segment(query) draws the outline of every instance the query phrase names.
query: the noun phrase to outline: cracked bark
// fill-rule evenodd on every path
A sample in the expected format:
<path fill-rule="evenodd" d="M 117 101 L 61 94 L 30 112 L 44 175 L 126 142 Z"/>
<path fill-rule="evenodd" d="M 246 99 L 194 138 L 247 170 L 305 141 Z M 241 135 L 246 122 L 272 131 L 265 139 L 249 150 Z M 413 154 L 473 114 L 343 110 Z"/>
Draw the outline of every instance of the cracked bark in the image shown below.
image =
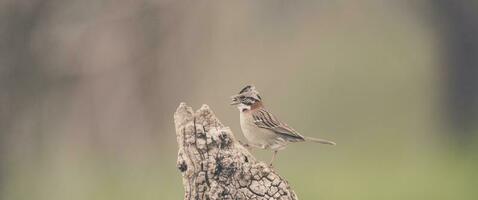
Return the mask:
<path fill-rule="evenodd" d="M 185 193 L 184 199 L 209 199 L 213 200 L 218 199 L 276 199 L 293 200 L 298 199 L 296 195 L 287 182 L 265 163 L 257 161 L 234 137 L 230 129 L 226 127 L 217 119 L 212 111 L 207 105 L 203 105 L 199 110 L 195 112 L 184 103 L 181 103 L 174 116 L 177 140 L 179 148 L 177 164 L 178 169 L 182 174 Z"/>

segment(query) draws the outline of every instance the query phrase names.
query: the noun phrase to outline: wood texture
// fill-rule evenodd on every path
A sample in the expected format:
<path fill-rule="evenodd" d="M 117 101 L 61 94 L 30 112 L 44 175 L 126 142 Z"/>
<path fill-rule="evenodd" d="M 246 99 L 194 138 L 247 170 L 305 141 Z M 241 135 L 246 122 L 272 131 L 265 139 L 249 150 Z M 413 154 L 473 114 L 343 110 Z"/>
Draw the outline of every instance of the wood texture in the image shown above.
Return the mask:
<path fill-rule="evenodd" d="M 195 112 L 184 103 L 181 103 L 174 116 L 176 130 L 177 140 L 179 148 L 177 166 L 182 175 L 185 192 L 184 199 L 197 199 L 204 200 L 209 199 L 213 200 L 220 199 L 278 199 L 291 200 L 298 199 L 286 180 L 281 177 L 264 162 L 258 162 L 234 137 L 229 128 L 221 124 L 212 111 L 207 105 L 203 105 L 199 110 Z"/>

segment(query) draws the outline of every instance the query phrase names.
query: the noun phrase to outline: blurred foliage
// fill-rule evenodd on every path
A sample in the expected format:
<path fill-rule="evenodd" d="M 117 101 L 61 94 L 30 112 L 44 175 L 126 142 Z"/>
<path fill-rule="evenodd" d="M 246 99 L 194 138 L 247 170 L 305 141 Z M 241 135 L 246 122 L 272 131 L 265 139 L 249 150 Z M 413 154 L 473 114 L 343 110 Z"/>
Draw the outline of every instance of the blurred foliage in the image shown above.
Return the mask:
<path fill-rule="evenodd" d="M 144 0 L 96 1 L 65 1 L 53 0 L 33 1 L 2 0 L 0 4 L 0 35 L 2 39 L 0 52 L 0 198 L 9 200 L 106 199 L 182 199 L 183 191 L 180 174 L 176 168 L 176 146 L 172 114 L 182 100 L 196 108 L 205 102 L 211 106 L 219 118 L 241 138 L 237 111 L 228 105 L 229 96 L 237 92 L 244 84 L 253 83 L 261 91 L 267 106 L 282 119 L 305 135 L 318 136 L 336 141 L 338 145 L 332 148 L 310 144 L 294 145 L 279 153 L 275 168 L 288 179 L 301 199 L 477 199 L 478 165 L 476 130 L 464 142 L 457 138 L 458 133 L 448 128 L 449 120 L 445 101 L 447 93 L 447 44 L 436 19 L 432 1 L 350 1 L 272 1 L 192 2 Z M 260 160 L 269 160 L 271 153 L 258 150 L 254 152 Z"/>

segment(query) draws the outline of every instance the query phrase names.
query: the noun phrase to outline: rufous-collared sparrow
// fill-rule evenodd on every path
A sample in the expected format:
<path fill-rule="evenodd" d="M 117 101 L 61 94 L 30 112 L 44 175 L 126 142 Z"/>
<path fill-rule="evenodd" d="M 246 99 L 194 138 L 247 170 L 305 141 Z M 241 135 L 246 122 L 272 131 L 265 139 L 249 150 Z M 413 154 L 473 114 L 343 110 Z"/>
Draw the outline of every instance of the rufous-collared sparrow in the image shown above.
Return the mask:
<path fill-rule="evenodd" d="M 247 85 L 238 94 L 231 97 L 232 99 L 231 105 L 236 105 L 240 112 L 240 123 L 242 131 L 250 146 L 262 149 L 273 150 L 273 155 L 270 163 L 271 167 L 278 151 L 284 149 L 289 143 L 298 142 L 310 141 L 324 144 L 335 145 L 335 143 L 327 140 L 303 136 L 286 124 L 282 122 L 265 108 L 261 97 L 253 85 Z"/>

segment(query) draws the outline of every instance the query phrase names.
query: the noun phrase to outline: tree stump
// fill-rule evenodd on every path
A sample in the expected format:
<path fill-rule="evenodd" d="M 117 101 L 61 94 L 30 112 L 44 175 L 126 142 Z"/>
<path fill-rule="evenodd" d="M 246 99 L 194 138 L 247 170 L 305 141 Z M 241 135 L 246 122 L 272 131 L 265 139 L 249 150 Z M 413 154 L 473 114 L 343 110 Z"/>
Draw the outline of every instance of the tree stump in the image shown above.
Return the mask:
<path fill-rule="evenodd" d="M 185 191 L 184 199 L 197 199 L 204 200 L 209 199 L 213 200 L 220 199 L 262 199 L 266 200 L 275 199 L 294 200 L 298 198 L 285 179 L 280 176 L 264 162 L 259 162 L 248 152 L 246 148 L 235 139 L 230 129 L 226 127 L 217 119 L 212 111 L 207 105 L 203 105 L 199 110 L 195 112 L 184 103 L 181 103 L 174 116 L 177 140 L 179 148 L 177 164 L 178 169 L 182 174 Z"/>

